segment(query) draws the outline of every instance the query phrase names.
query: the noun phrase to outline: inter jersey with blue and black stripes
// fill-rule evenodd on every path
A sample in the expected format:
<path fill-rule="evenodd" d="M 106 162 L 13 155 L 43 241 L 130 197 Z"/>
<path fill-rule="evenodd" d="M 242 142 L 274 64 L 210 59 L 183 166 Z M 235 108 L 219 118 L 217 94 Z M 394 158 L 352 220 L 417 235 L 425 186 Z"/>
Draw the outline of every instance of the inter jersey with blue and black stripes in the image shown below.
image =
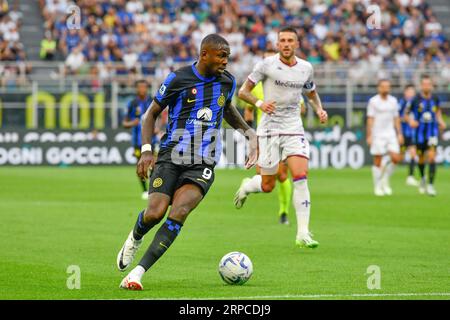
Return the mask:
<path fill-rule="evenodd" d="M 402 133 L 405 138 L 412 138 L 414 135 L 415 130 L 410 126 L 408 122 L 404 120 L 404 118 L 406 111 L 411 109 L 411 104 L 413 99 L 407 100 L 405 98 L 401 98 L 399 101 L 399 114 L 401 121 Z"/>
<path fill-rule="evenodd" d="M 127 116 L 129 120 L 141 119 L 142 115 L 146 112 L 152 100 L 153 99 L 149 96 L 142 100 L 137 97 L 132 100 L 128 103 L 127 110 Z M 142 145 L 141 130 L 141 121 L 139 124 L 132 128 L 132 145 L 135 147 L 139 147 Z"/>
<path fill-rule="evenodd" d="M 436 114 L 439 109 L 440 105 L 439 98 L 433 95 L 428 99 L 424 97 L 419 93 L 413 100 L 411 104 L 411 112 L 413 113 L 414 117 L 419 123 L 419 125 L 416 129 L 416 143 L 419 144 L 425 143 L 426 141 L 432 137 L 437 137 L 439 133 L 438 123 Z"/>
<path fill-rule="evenodd" d="M 154 99 L 162 108 L 169 107 L 168 123 L 166 133 L 161 141 L 160 156 L 169 152 L 173 155 L 177 154 L 196 163 L 206 163 L 215 165 L 220 158 L 222 148 L 221 143 L 220 130 L 222 122 L 224 109 L 231 101 L 235 91 L 236 83 L 235 79 L 228 71 L 224 71 L 220 76 L 204 77 L 198 71 L 195 63 L 189 66 L 183 67 L 169 74 L 159 89 Z"/>

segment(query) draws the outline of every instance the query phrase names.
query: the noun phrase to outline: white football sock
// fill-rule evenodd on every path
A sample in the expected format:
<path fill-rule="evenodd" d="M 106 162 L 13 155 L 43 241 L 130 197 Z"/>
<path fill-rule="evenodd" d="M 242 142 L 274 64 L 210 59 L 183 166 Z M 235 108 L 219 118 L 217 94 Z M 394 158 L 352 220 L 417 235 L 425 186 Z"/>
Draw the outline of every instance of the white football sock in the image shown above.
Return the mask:
<path fill-rule="evenodd" d="M 136 277 L 140 280 L 141 279 L 145 272 L 145 270 L 142 266 L 138 265 L 130 272 L 130 276 Z"/>
<path fill-rule="evenodd" d="M 393 162 L 389 162 L 386 166 L 385 170 L 385 174 L 388 179 L 390 178 L 395 170 L 396 166 Z"/>
<path fill-rule="evenodd" d="M 381 168 L 376 166 L 372 166 L 372 172 L 374 187 L 376 188 L 378 186 L 381 179 L 382 172 Z"/>
<path fill-rule="evenodd" d="M 247 182 L 242 186 L 243 190 L 246 194 L 253 193 L 257 193 L 262 192 L 262 186 L 261 188 L 262 180 L 262 176 L 260 175 L 255 175 Z"/>
<path fill-rule="evenodd" d="M 296 211 L 297 221 L 297 240 L 300 240 L 301 238 L 309 233 L 310 206 L 311 204 L 310 199 L 310 195 L 307 183 L 306 177 L 300 180 L 294 181 L 293 202 Z"/>
<path fill-rule="evenodd" d="M 379 180 L 380 181 L 386 181 L 388 184 L 390 179 L 394 171 L 396 165 L 392 162 L 390 158 L 384 163 L 384 164 L 381 169 L 381 174 Z M 385 159 L 384 157 L 383 160 Z"/>
<path fill-rule="evenodd" d="M 385 155 L 382 157 L 381 164 L 381 168 L 385 167 L 387 164 L 391 162 L 391 159 L 389 155 Z"/>

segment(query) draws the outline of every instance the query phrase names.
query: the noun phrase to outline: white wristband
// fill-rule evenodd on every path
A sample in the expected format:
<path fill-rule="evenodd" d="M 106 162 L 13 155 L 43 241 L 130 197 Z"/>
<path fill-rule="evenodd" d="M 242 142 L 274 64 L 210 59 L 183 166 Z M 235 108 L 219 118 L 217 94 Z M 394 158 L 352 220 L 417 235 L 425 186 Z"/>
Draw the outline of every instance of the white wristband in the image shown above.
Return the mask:
<path fill-rule="evenodd" d="M 262 100 L 257 100 L 255 104 L 256 107 L 260 108 L 262 106 L 263 102 Z"/>
<path fill-rule="evenodd" d="M 143 145 L 142 145 L 141 149 L 141 153 L 143 153 L 149 151 L 151 152 L 152 150 L 151 144 L 145 144 Z"/>

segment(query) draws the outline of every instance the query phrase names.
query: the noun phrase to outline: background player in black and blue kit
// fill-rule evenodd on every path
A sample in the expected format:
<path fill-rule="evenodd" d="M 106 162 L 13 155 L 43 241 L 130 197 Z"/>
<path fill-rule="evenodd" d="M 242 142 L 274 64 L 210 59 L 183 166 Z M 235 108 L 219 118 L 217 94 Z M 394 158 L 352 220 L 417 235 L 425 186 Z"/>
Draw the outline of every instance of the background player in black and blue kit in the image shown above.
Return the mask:
<path fill-rule="evenodd" d="M 408 122 L 405 118 L 405 111 L 410 110 L 412 101 L 416 95 L 414 85 L 410 84 L 405 86 L 403 93 L 403 97 L 399 101 L 399 114 L 401 119 L 401 123 L 402 133 L 404 138 L 404 142 L 401 148 L 401 153 L 409 152 L 410 160 L 408 167 L 408 175 L 406 180 L 406 184 L 410 186 L 419 187 L 419 182 L 415 179 L 414 174 L 415 165 L 417 153 L 415 143 L 415 129 L 411 127 Z"/>
<path fill-rule="evenodd" d="M 139 80 L 135 82 L 136 92 L 136 97 L 128 103 L 127 108 L 127 112 L 125 117 L 122 123 L 123 127 L 128 129 L 131 128 L 132 138 L 132 145 L 134 149 L 134 156 L 139 160 L 141 153 L 142 140 L 141 137 L 141 119 L 142 115 L 146 112 L 152 100 L 151 96 L 148 93 L 148 83 L 144 80 Z M 148 197 L 148 192 L 146 179 L 139 178 L 143 189 L 142 198 L 146 200 Z"/>
<path fill-rule="evenodd" d="M 433 89 L 433 84 L 431 78 L 427 75 L 421 77 L 421 91 L 413 100 L 410 107 L 406 111 L 405 117 L 409 122 L 412 128 L 415 128 L 415 139 L 417 151 L 419 158 L 418 165 L 421 177 L 419 192 L 423 194 L 426 193 L 434 197 L 437 194 L 434 186 L 434 180 L 436 172 L 436 165 L 435 161 L 436 155 L 436 149 L 438 142 L 439 130 L 444 130 L 446 126 L 442 118 L 442 113 L 440 106 L 439 98 L 432 93 Z M 428 175 L 428 184 L 426 183 L 425 174 L 425 163 L 427 162 L 429 166 Z"/>
<path fill-rule="evenodd" d="M 230 53 L 229 44 L 224 38 L 216 34 L 210 34 L 202 40 L 198 61 L 192 65 L 181 68 L 170 74 L 161 86 L 143 120 L 142 135 L 142 154 L 137 166 L 137 173 L 142 178 L 146 178 L 148 169 L 153 167 L 150 182 L 148 205 L 146 209 L 141 211 L 134 226 L 117 257 L 117 266 L 122 272 L 130 266 L 145 234 L 163 219 L 170 204 L 171 206 L 167 219 L 156 233 L 149 247 L 138 264 L 122 281 L 120 287 L 131 290 L 142 290 L 141 277 L 164 253 L 176 238 L 189 214 L 200 202 L 208 191 L 214 180 L 214 167 L 221 154 L 220 130 L 223 117 L 233 128 L 245 131 L 251 142 L 249 155 L 245 167 L 250 168 L 257 161 L 256 134 L 248 125 L 231 102 L 236 86 L 235 78 L 225 70 Z M 157 162 L 155 166 L 150 144 L 156 120 L 161 111 L 169 106 L 169 119 L 166 133 L 162 140 Z"/>

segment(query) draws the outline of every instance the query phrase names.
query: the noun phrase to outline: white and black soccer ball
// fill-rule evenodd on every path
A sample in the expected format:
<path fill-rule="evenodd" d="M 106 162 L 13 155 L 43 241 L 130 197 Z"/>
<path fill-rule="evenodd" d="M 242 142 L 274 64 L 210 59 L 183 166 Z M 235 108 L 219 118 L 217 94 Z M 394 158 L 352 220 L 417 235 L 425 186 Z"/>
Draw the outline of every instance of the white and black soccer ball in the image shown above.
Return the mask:
<path fill-rule="evenodd" d="M 251 261 L 249 257 L 243 253 L 239 252 L 231 252 L 223 256 L 219 264 L 219 273 L 224 282 L 228 284 L 235 285 L 241 285 L 245 283 L 249 280 L 253 273 L 253 266 Z"/>

